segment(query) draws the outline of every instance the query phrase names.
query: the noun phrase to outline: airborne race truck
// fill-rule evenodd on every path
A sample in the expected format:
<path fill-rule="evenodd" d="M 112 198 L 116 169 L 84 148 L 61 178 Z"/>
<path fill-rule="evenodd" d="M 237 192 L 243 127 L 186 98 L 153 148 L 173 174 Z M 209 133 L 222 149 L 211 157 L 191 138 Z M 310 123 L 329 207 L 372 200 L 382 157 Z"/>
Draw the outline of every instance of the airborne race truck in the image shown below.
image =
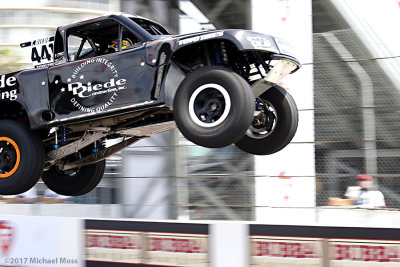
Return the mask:
<path fill-rule="evenodd" d="M 288 43 L 276 37 L 244 30 L 220 30 L 182 35 L 171 35 L 158 23 L 141 17 L 124 14 L 113 14 L 60 27 L 56 31 L 55 36 L 21 44 L 24 49 L 31 49 L 31 58 L 35 68 L 0 76 L 0 194 L 5 195 L 21 193 L 33 187 L 40 177 L 49 188 L 59 194 L 75 196 L 84 194 L 96 187 L 104 173 L 106 158 L 143 138 L 177 127 L 189 141 L 204 147 L 217 148 L 235 144 L 246 152 L 259 155 L 272 154 L 284 148 L 292 139 L 297 129 L 298 114 L 294 99 L 277 83 L 284 77 L 300 68 L 300 64 L 294 56 Z M 112 139 L 118 141 L 113 146 L 106 146 L 105 141 Z"/>

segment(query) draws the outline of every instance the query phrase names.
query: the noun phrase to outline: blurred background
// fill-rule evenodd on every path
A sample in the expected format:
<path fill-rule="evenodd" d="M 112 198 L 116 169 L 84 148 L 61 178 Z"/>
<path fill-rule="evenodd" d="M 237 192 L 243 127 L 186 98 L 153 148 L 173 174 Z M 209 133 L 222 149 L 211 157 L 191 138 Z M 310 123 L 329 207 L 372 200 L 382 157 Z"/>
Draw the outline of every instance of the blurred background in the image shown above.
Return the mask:
<path fill-rule="evenodd" d="M 203 0 L 21 0 L 17 1 L 0 1 L 0 74 L 31 67 L 29 52 L 19 48 L 19 43 L 53 35 L 58 26 L 112 12 L 123 12 L 143 16 L 159 22 L 174 34 L 214 29 L 242 28 L 284 37 L 291 42 L 303 66 L 298 72 L 285 79 L 282 84 L 294 98 L 298 106 L 300 118 L 298 132 L 290 146 L 271 156 L 251 156 L 232 146 L 221 149 L 208 149 L 196 146 L 184 139 L 177 130 L 157 135 L 139 142 L 107 160 L 107 171 L 100 185 L 93 191 L 84 196 L 68 199 L 62 210 L 49 204 L 26 205 L 15 210 L 9 203 L 0 204 L 0 213 L 16 214 L 173 219 L 263 220 L 271 208 L 293 209 L 327 207 L 329 198 L 342 198 L 348 186 L 355 185 L 355 177 L 361 173 L 371 174 L 374 179 L 374 187 L 383 193 L 388 208 L 400 209 L 400 38 L 395 29 L 400 23 L 400 1 L 396 0 L 223 0 L 219 1 Z M 40 183 L 35 187 L 39 197 L 45 193 L 44 185 Z"/>

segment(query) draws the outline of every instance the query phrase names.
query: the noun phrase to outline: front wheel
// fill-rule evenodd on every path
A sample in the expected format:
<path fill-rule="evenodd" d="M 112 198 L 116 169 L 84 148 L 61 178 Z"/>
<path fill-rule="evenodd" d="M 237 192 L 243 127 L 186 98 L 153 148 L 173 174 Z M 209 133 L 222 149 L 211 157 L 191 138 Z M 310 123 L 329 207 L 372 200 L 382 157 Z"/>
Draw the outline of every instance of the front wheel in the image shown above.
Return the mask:
<path fill-rule="evenodd" d="M 61 171 L 57 166 L 53 166 L 47 171 L 43 172 L 42 179 L 46 186 L 53 191 L 58 194 L 68 196 L 79 196 L 87 193 L 94 189 L 98 184 L 102 178 L 104 174 L 105 168 L 105 160 L 103 160 L 94 164 L 83 166 L 70 170 L 65 171 Z"/>
<path fill-rule="evenodd" d="M 296 132 L 298 124 L 298 111 L 295 102 L 289 93 L 283 88 L 279 86 L 274 86 L 261 95 L 256 101 L 256 114 L 250 127 L 242 138 L 236 144 L 239 148 L 246 152 L 257 155 L 266 155 L 276 153 L 288 145 L 294 136 Z"/>
<path fill-rule="evenodd" d="M 199 69 L 188 75 L 179 87 L 175 96 L 173 105 L 174 111 L 174 116 L 177 126 L 183 135 L 190 141 L 201 146 L 213 148 L 218 148 L 227 146 L 239 140 L 245 133 L 252 121 L 254 109 L 254 96 L 249 85 L 237 74 L 227 69 L 220 67 L 213 66 Z"/>

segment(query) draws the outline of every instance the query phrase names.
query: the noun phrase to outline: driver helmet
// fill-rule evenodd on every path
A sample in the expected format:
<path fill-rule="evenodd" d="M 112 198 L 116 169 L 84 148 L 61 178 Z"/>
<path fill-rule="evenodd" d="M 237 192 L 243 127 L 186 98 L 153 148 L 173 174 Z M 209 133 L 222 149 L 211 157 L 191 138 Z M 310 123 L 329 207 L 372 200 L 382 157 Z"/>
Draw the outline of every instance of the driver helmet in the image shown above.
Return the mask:
<path fill-rule="evenodd" d="M 127 39 L 123 39 L 121 45 L 121 49 L 123 50 L 128 48 L 133 44 Z M 117 40 L 114 40 L 110 46 L 110 47 L 116 49 L 116 51 L 118 47 L 118 43 Z"/>

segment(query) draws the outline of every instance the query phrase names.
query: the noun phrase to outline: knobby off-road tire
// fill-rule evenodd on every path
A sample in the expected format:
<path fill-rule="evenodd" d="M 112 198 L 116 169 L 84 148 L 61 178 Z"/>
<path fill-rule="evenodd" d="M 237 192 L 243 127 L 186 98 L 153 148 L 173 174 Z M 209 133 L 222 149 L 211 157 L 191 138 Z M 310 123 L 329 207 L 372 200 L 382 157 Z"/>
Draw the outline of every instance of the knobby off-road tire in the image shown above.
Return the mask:
<path fill-rule="evenodd" d="M 296 133 L 298 124 L 298 112 L 296 104 L 290 94 L 283 88 L 276 85 L 268 90 L 260 96 L 256 105 L 256 111 L 260 112 L 258 116 L 255 116 L 251 125 L 244 136 L 235 144 L 242 150 L 249 153 L 259 155 L 266 155 L 276 153 L 288 145 Z"/>
<path fill-rule="evenodd" d="M 183 135 L 190 141 L 198 145 L 211 148 L 218 148 L 227 146 L 239 140 L 245 133 L 249 127 L 253 119 L 254 105 L 254 95 L 249 85 L 237 74 L 225 68 L 213 66 L 199 69 L 193 72 L 186 77 L 179 87 L 175 96 L 173 106 L 174 112 L 174 116 L 177 126 Z"/>
<path fill-rule="evenodd" d="M 32 188 L 36 183 L 40 177 L 44 167 L 44 148 L 39 139 L 24 123 L 11 120 L 0 120 L 0 195 L 12 195 L 22 193 Z"/>
<path fill-rule="evenodd" d="M 42 177 L 43 182 L 45 183 L 47 187 L 58 194 L 68 196 L 78 196 L 83 195 L 89 192 L 95 188 L 103 177 L 105 169 L 105 160 L 90 165 L 78 167 L 78 168 L 66 171 L 61 171 L 57 166 L 53 166 L 47 171 L 43 172 Z"/>

